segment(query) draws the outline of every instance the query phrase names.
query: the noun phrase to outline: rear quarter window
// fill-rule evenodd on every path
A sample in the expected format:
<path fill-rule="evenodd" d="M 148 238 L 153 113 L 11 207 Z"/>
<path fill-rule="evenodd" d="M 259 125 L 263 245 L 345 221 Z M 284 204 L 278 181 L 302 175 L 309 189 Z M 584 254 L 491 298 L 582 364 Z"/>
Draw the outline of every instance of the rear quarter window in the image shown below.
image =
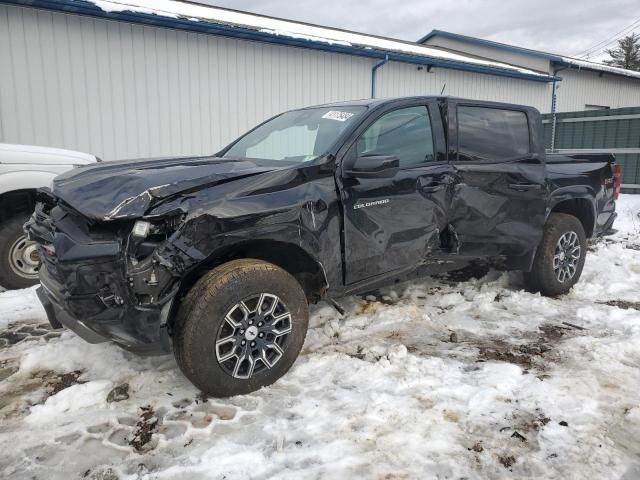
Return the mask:
<path fill-rule="evenodd" d="M 459 105 L 457 109 L 458 147 L 458 160 L 463 161 L 475 160 L 482 161 L 501 161 L 518 158 L 530 154 L 530 133 L 526 114 L 522 111 L 474 106 L 465 106 Z"/>

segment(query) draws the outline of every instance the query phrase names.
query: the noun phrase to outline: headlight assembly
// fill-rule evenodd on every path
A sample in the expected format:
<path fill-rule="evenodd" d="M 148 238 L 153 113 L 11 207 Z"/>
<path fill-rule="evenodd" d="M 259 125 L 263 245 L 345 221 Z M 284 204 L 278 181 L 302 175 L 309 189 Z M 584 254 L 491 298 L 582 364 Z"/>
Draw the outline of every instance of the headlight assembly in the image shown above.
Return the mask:
<path fill-rule="evenodd" d="M 155 240 L 161 240 L 162 237 L 166 238 L 178 229 L 184 218 L 184 215 L 173 215 L 171 216 L 156 218 L 151 218 L 148 220 L 140 219 L 135 222 L 132 229 L 131 234 L 134 239 L 139 240 L 149 239 L 150 236 Z"/>
<path fill-rule="evenodd" d="M 137 220 L 134 225 L 132 231 L 132 235 L 137 238 L 143 239 L 147 237 L 151 230 L 152 225 L 148 222 L 143 220 Z"/>

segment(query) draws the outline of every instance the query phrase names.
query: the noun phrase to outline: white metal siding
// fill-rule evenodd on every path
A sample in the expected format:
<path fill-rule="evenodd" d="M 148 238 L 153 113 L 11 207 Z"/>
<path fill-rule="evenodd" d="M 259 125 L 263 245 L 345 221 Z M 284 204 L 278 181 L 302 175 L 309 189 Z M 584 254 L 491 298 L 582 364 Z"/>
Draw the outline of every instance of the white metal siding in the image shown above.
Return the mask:
<path fill-rule="evenodd" d="M 601 77 L 598 72 L 583 70 L 564 70 L 557 73 L 563 80 L 558 83 L 558 112 L 585 110 L 585 105 L 598 105 L 616 108 L 640 106 L 640 80 L 604 73 Z"/>
<path fill-rule="evenodd" d="M 257 123 L 281 111 L 302 106 L 370 96 L 371 59 L 231 39 L 10 6 L 0 6 L 0 142 L 19 143 L 64 147 L 93 153 L 105 159 L 163 155 L 211 154 Z"/>

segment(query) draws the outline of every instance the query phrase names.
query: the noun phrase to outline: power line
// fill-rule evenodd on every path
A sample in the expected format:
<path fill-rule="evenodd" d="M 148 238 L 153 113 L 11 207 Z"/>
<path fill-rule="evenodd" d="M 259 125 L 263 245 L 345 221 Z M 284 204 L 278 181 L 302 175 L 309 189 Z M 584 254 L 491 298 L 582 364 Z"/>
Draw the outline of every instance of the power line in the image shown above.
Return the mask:
<path fill-rule="evenodd" d="M 596 50 L 591 51 L 588 53 L 582 56 L 582 57 L 589 56 L 594 56 L 601 53 L 607 50 L 609 45 L 610 45 L 618 41 L 622 36 L 618 37 L 606 44 Z M 625 36 L 630 32 L 628 32 L 624 34 Z"/>
<path fill-rule="evenodd" d="M 622 37 L 619 37 L 604 45 L 598 49 L 592 51 L 587 54 L 586 54 L 579 58 L 591 57 L 599 55 L 606 52 L 608 50 L 608 46 L 613 43 L 614 43 L 620 39 Z"/>
<path fill-rule="evenodd" d="M 609 46 L 615 43 L 625 36 L 630 32 L 628 31 L 606 43 L 597 48 L 593 48 L 581 55 L 579 57 L 593 56 L 608 49 Z"/>
<path fill-rule="evenodd" d="M 624 34 L 627 30 L 631 29 L 636 25 L 640 23 L 640 18 L 634 21 L 634 22 L 613 35 L 597 43 L 588 49 L 584 50 L 574 56 L 579 58 L 588 55 L 590 55 L 601 50 L 605 47 L 618 40 L 619 39 L 619 35 Z"/>
<path fill-rule="evenodd" d="M 597 43 L 591 47 L 581 52 L 576 55 L 581 55 L 586 54 L 595 49 L 600 49 L 606 45 L 611 43 L 617 39 L 619 35 L 634 27 L 636 24 L 640 23 L 640 19 L 637 19 L 631 24 L 621 30 L 613 35 Z"/>

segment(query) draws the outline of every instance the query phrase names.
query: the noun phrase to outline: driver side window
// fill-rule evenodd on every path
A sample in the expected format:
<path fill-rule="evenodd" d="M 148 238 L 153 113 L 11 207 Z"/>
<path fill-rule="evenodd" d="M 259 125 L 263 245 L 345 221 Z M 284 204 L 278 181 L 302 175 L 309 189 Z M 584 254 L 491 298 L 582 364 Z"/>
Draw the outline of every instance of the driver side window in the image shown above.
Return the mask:
<path fill-rule="evenodd" d="M 433 141 L 430 120 L 426 106 L 417 106 L 392 111 L 385 114 L 377 120 L 362 134 L 357 143 L 357 157 L 384 155 L 393 155 L 398 157 L 401 169 L 434 160 L 434 154 Z"/>

